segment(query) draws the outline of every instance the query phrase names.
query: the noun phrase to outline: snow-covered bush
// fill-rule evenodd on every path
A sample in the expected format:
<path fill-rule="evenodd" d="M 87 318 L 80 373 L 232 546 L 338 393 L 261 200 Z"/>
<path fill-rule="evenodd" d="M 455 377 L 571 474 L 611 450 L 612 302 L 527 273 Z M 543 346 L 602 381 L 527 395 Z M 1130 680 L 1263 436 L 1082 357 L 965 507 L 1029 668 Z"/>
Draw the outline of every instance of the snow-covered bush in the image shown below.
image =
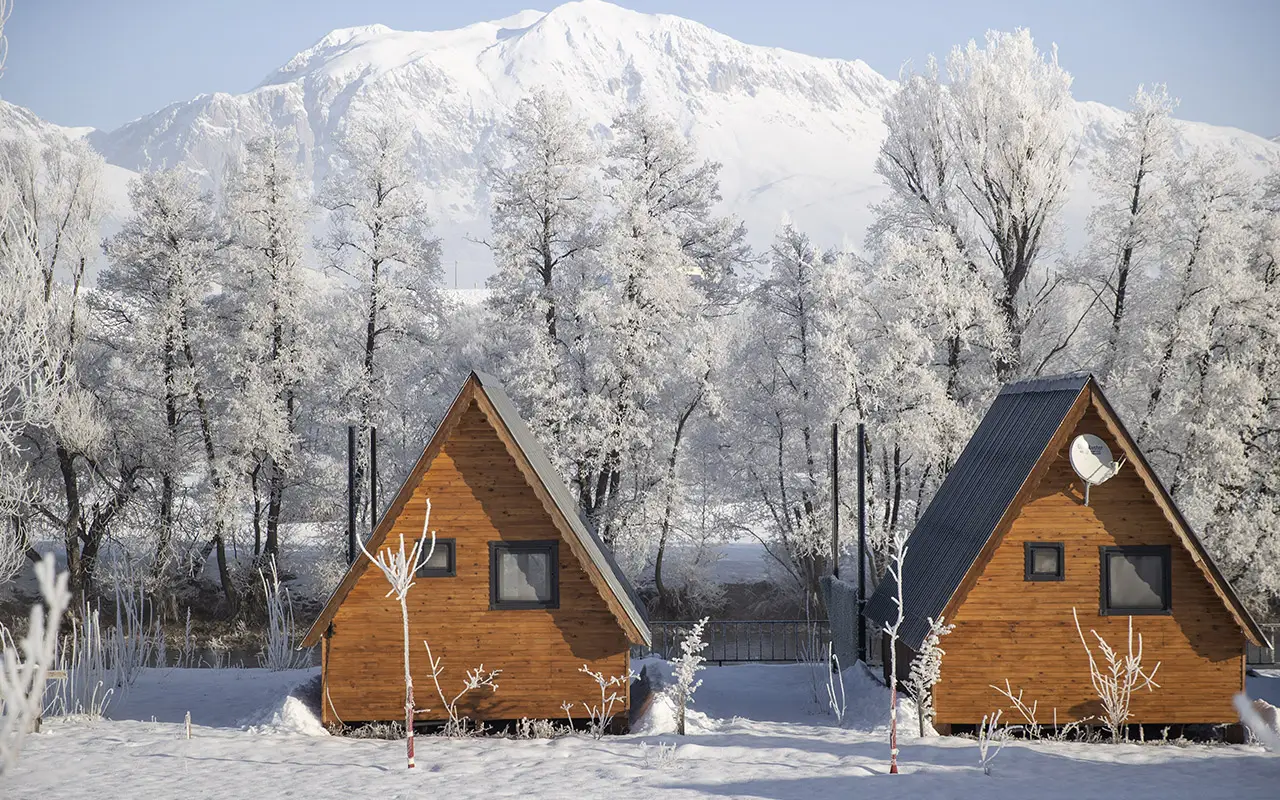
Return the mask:
<path fill-rule="evenodd" d="M 442 733 L 447 736 L 464 736 L 475 730 L 467 728 L 470 722 L 459 714 L 457 706 L 459 701 L 468 693 L 472 691 L 487 688 L 494 692 L 498 691 L 498 685 L 495 680 L 502 670 L 486 671 L 483 665 L 468 671 L 462 689 L 451 700 L 446 696 L 441 686 L 439 678 L 442 672 L 442 657 L 432 657 L 429 643 L 424 640 L 433 683 L 448 715 L 448 719 Z"/>
<path fill-rule="evenodd" d="M 1073 615 L 1079 636 L 1089 658 L 1090 676 L 1093 688 L 1101 703 L 1103 712 L 1102 720 L 1110 733 L 1113 741 L 1117 741 L 1126 736 L 1126 725 L 1131 716 L 1130 705 L 1132 695 L 1135 690 L 1146 688 L 1149 692 L 1160 686 L 1152 680 L 1159 667 L 1158 661 L 1148 674 L 1142 666 L 1142 635 L 1137 636 L 1137 652 L 1134 651 L 1133 616 L 1128 617 L 1128 643 L 1127 654 L 1121 657 L 1095 630 L 1091 630 L 1106 665 L 1105 670 L 1098 664 L 1081 628 L 1076 611 L 1073 607 Z"/>
<path fill-rule="evenodd" d="M 998 710 L 992 715 L 985 715 L 977 731 L 977 740 L 979 751 L 979 764 L 985 775 L 991 775 L 991 764 L 1007 743 L 1009 733 L 1008 729 L 999 727 L 1002 711 Z M 992 743 L 996 745 L 994 753 L 991 749 Z"/>
<path fill-rule="evenodd" d="M 598 704 L 583 702 L 582 706 L 588 711 L 588 733 L 598 740 L 610 731 L 614 717 L 620 705 L 625 703 L 625 698 L 631 682 L 637 676 L 629 669 L 625 674 L 606 677 L 602 672 L 594 672 L 585 663 L 579 671 L 591 677 L 597 683 L 600 693 L 600 698 Z M 574 704 L 566 702 L 561 705 L 572 725 L 571 710 Z"/>
<path fill-rule="evenodd" d="M 515 738 L 520 740 L 547 739 L 557 738 L 573 730 L 566 726 L 559 725 L 547 719 L 536 719 L 522 718 L 516 723 L 515 732 Z"/>
<path fill-rule="evenodd" d="M 651 750 L 647 743 L 642 743 L 640 748 L 642 760 L 646 767 L 657 769 L 665 769 L 674 766 L 678 759 L 676 742 L 660 742 Z"/>
<path fill-rule="evenodd" d="M 259 576 L 263 589 L 267 620 L 266 641 L 258 657 L 259 665 L 273 671 L 278 671 L 306 667 L 310 662 L 310 651 L 297 650 L 293 643 L 298 640 L 291 598 L 289 590 L 281 585 L 275 561 L 272 557 L 269 561 L 270 567 L 270 580 L 265 572 L 259 569 Z"/>
<path fill-rule="evenodd" d="M 400 534 L 398 552 L 389 547 L 379 552 L 376 557 L 370 554 L 362 541 L 359 546 L 365 557 L 382 572 L 391 587 L 385 596 L 395 597 L 400 607 L 402 624 L 405 691 L 405 726 L 407 757 L 407 768 L 415 768 L 413 729 L 415 710 L 410 662 L 410 647 L 408 613 L 406 598 L 409 590 L 414 584 L 414 577 L 421 565 L 431 558 L 435 546 L 436 536 L 434 531 L 430 531 L 431 547 L 424 558 L 422 552 L 429 529 L 431 505 L 428 499 L 422 535 L 406 553 L 404 535 Z"/>
<path fill-rule="evenodd" d="M 60 622 L 71 600 L 67 573 L 57 574 L 53 555 L 47 553 L 35 569 L 42 600 L 31 608 L 27 633 L 16 642 L 4 627 L 0 626 L 0 741 L 0 772 L 10 771 L 16 764 L 27 734 L 43 710 L 47 675 L 56 657 Z"/>
<path fill-rule="evenodd" d="M 926 722 L 932 723 L 933 713 L 933 687 L 940 681 L 942 660 L 945 652 L 940 645 L 940 639 L 951 632 L 955 626 L 946 624 L 941 616 L 938 620 L 929 619 L 930 629 L 918 653 L 911 663 L 905 689 L 917 705 L 920 737 L 925 736 Z"/>
<path fill-rule="evenodd" d="M 678 735 L 685 735 L 686 731 L 685 723 L 687 707 L 692 702 L 694 693 L 701 684 L 701 680 L 697 679 L 697 673 L 702 670 L 705 659 L 701 652 L 708 646 L 702 638 L 709 618 L 703 617 L 692 626 L 680 644 L 681 655 L 674 663 L 673 675 L 675 682 L 673 693 L 676 704 L 676 722 Z"/>

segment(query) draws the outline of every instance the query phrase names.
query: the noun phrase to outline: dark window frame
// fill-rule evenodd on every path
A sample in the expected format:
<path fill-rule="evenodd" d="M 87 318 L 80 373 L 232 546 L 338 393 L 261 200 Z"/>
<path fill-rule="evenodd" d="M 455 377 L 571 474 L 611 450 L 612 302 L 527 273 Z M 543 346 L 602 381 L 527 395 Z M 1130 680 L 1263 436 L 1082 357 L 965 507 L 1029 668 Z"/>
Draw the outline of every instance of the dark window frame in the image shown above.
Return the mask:
<path fill-rule="evenodd" d="M 1027 541 L 1024 546 L 1024 581 L 1065 581 L 1065 559 L 1064 546 L 1062 542 Z M 1033 551 L 1037 549 L 1051 549 L 1057 552 L 1057 573 L 1051 574 L 1037 573 L 1033 571 L 1034 557 Z"/>
<path fill-rule="evenodd" d="M 456 538 L 436 538 L 435 545 L 438 549 L 442 544 L 448 548 L 448 567 L 443 569 L 425 566 L 420 566 L 415 572 L 415 578 L 431 578 L 456 577 L 457 571 L 456 546 Z M 424 555 L 430 547 L 430 543 L 423 543 Z"/>
<path fill-rule="evenodd" d="M 490 569 L 490 610 L 558 609 L 560 604 L 559 569 L 559 540 L 529 540 L 525 541 L 489 541 Z M 551 596 L 549 601 L 500 601 L 499 596 L 499 557 L 502 552 L 517 553 L 550 553 L 550 570 Z"/>
<path fill-rule="evenodd" d="M 1172 615 L 1172 549 L 1170 545 L 1130 545 L 1128 546 L 1100 546 L 1100 593 L 1099 616 L 1117 616 Z M 1127 608 L 1113 606 L 1110 601 L 1109 592 L 1109 574 L 1111 557 L 1115 555 L 1157 555 L 1163 558 L 1162 583 L 1162 608 Z"/>

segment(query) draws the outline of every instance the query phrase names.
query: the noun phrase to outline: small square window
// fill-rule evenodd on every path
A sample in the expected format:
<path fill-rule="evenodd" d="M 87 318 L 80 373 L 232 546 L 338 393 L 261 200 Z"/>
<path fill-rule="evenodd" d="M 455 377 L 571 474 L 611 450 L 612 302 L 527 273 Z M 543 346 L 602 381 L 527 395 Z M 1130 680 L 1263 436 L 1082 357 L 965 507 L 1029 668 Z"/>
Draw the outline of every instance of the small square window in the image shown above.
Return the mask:
<path fill-rule="evenodd" d="M 1025 547 L 1025 568 L 1024 581 L 1060 581 L 1064 579 L 1064 555 L 1062 542 L 1026 542 Z"/>
<path fill-rule="evenodd" d="M 559 608 L 558 565 L 558 541 L 530 541 L 526 542 L 490 542 L 491 597 L 490 608 L 495 609 Z"/>
<path fill-rule="evenodd" d="M 1104 615 L 1125 615 L 1168 614 L 1171 609 L 1171 555 L 1169 546 L 1101 547 L 1101 582 L 1100 613 Z"/>
<path fill-rule="evenodd" d="M 423 545 L 423 555 L 425 560 L 416 571 L 416 576 L 425 578 L 434 577 L 456 577 L 455 539 L 436 538 L 433 550 L 429 541 Z"/>

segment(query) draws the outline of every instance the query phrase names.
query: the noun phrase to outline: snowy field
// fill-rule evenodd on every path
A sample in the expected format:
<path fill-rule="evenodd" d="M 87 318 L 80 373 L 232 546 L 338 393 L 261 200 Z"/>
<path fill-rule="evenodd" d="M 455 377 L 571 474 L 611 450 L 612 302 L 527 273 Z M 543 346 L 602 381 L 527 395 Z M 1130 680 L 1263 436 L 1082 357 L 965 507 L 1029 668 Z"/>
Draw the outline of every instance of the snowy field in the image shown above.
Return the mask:
<path fill-rule="evenodd" d="M 842 729 L 814 703 L 810 666 L 741 665 L 706 669 L 687 737 L 653 732 L 670 729 L 665 707 L 657 702 L 644 722 L 650 732 L 595 741 L 584 736 L 545 740 L 418 738 L 418 770 L 405 771 L 403 742 L 330 737 L 290 690 L 314 675 L 314 670 L 274 673 L 257 670 L 146 670 L 112 711 L 113 720 L 97 722 L 53 721 L 29 741 L 21 763 L 0 789 L 3 798 L 232 798 L 447 797 L 451 799 L 505 797 L 562 798 L 768 798 L 806 800 L 833 798 L 1067 798 L 1121 796 L 1127 798 L 1275 798 L 1280 796 L 1280 758 L 1254 746 L 1095 745 L 1015 742 L 999 755 L 989 778 L 978 769 L 976 743 L 962 738 L 915 738 L 908 712 L 899 776 L 887 776 L 886 691 L 861 672 L 846 671 L 850 719 Z M 1250 681 L 1251 694 L 1280 698 L 1280 672 Z M 185 712 L 193 714 L 193 739 L 182 738 Z"/>

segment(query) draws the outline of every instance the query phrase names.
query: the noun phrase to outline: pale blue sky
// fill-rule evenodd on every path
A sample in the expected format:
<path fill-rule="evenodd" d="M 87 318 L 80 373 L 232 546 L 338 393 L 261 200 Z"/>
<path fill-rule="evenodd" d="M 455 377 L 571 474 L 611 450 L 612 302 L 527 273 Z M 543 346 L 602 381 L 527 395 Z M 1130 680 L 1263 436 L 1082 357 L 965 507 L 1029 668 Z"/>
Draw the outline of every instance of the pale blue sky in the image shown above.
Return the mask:
<path fill-rule="evenodd" d="M 938 54 L 991 28 L 1029 27 L 1042 47 L 1057 42 L 1062 64 L 1074 74 L 1076 98 L 1123 106 L 1138 83 L 1166 82 L 1182 103 L 1178 117 L 1235 126 L 1270 137 L 1280 135 L 1280 0 L 1077 0 L 1051 3 L 1034 0 L 840 2 L 819 0 L 627 0 L 619 4 L 642 11 L 679 14 L 749 43 L 776 46 L 820 56 L 861 59 L 891 78 L 903 62 Z M 131 119 L 206 91 L 243 92 L 333 28 L 376 23 L 407 30 L 440 30 L 507 16 L 525 7 L 550 8 L 554 3 L 513 0 L 18 0 L 8 27 L 9 59 L 0 86 L 0 98 L 25 106 L 55 123 L 112 128 Z"/>

